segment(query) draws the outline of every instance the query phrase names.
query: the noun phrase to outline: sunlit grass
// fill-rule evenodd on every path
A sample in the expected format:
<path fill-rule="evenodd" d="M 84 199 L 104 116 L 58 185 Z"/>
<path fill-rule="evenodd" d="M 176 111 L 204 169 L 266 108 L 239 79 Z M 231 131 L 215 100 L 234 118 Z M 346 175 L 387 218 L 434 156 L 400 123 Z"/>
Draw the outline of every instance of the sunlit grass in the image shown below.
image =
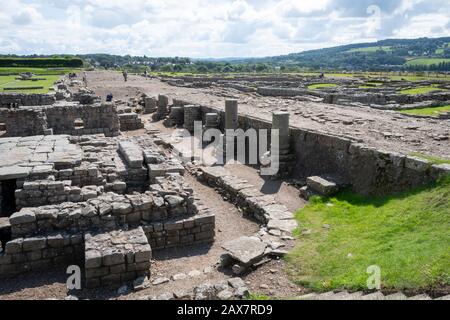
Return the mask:
<path fill-rule="evenodd" d="M 450 105 L 445 105 L 447 106 L 430 107 L 426 108 L 421 108 L 404 110 L 400 111 L 401 113 L 406 114 L 424 116 L 429 116 L 438 117 L 440 114 L 450 112 Z"/>
<path fill-rule="evenodd" d="M 450 179 L 445 179 L 433 186 L 419 189 L 394 196 L 382 197 L 364 197 L 348 192 L 343 192 L 330 199 L 314 197 L 308 205 L 297 213 L 296 218 L 300 226 L 297 232 L 297 243 L 294 249 L 287 257 L 288 266 L 287 270 L 296 283 L 320 291 L 339 289 L 361 290 L 367 288 L 367 268 L 372 265 L 378 265 L 381 269 L 382 288 L 403 289 L 428 289 L 434 287 L 446 286 L 450 284 Z"/>

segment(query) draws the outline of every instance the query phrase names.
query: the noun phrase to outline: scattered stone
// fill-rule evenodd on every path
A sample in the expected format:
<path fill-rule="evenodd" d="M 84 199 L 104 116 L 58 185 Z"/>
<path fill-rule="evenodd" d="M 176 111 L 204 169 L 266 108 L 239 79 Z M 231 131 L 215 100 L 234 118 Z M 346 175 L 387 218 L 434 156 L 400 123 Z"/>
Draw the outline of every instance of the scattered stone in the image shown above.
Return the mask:
<path fill-rule="evenodd" d="M 170 281 L 170 279 L 163 277 L 159 277 L 152 281 L 152 284 L 156 286 L 159 285 L 166 283 Z"/>

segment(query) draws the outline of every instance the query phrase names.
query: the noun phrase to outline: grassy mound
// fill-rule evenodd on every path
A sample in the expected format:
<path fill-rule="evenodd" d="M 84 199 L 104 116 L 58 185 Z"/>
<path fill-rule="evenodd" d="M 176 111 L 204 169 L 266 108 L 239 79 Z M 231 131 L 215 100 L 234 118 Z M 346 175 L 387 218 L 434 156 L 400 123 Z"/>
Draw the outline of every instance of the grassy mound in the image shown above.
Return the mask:
<path fill-rule="evenodd" d="M 412 109 L 404 110 L 400 111 L 401 113 L 406 114 L 424 116 L 429 116 L 438 117 L 440 113 L 445 113 L 450 112 L 450 105 L 446 105 L 446 106 L 433 107 L 423 108 Z"/>
<path fill-rule="evenodd" d="M 345 289 L 356 290 L 367 289 L 367 280 L 370 275 L 365 272 L 370 265 L 378 265 L 381 269 L 382 288 L 403 289 L 426 289 L 432 287 L 448 286 L 450 282 L 450 177 L 430 187 L 422 188 L 395 196 L 371 198 L 359 196 L 349 192 L 343 192 L 335 197 L 328 199 L 316 197 L 311 200 L 310 204 L 296 214 L 300 227 L 297 233 L 298 240 L 295 248 L 287 257 L 288 271 L 295 282 L 320 291 L 336 289 Z"/>
<path fill-rule="evenodd" d="M 441 91 L 443 90 L 434 85 L 430 86 L 418 87 L 417 88 L 409 89 L 400 91 L 400 94 L 411 95 L 426 94 L 435 91 Z"/>

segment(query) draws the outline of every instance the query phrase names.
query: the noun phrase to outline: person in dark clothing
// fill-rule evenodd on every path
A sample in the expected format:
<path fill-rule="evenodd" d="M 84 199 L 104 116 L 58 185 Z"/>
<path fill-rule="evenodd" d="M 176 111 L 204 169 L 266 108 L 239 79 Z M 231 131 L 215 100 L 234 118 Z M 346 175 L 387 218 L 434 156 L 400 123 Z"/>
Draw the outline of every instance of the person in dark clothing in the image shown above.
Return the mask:
<path fill-rule="evenodd" d="M 113 98 L 113 94 L 111 93 L 109 93 L 106 98 L 106 102 L 112 102 Z"/>

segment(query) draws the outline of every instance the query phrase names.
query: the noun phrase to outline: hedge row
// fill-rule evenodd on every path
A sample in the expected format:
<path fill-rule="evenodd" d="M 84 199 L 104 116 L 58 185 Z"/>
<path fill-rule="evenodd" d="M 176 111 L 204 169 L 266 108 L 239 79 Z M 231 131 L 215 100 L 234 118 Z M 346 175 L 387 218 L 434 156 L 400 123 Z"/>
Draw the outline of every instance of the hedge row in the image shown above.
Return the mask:
<path fill-rule="evenodd" d="M 24 67 L 47 68 L 55 67 L 62 68 L 79 68 L 83 66 L 83 62 L 81 59 L 77 58 L 59 59 L 61 58 L 0 58 L 0 67 Z"/>

